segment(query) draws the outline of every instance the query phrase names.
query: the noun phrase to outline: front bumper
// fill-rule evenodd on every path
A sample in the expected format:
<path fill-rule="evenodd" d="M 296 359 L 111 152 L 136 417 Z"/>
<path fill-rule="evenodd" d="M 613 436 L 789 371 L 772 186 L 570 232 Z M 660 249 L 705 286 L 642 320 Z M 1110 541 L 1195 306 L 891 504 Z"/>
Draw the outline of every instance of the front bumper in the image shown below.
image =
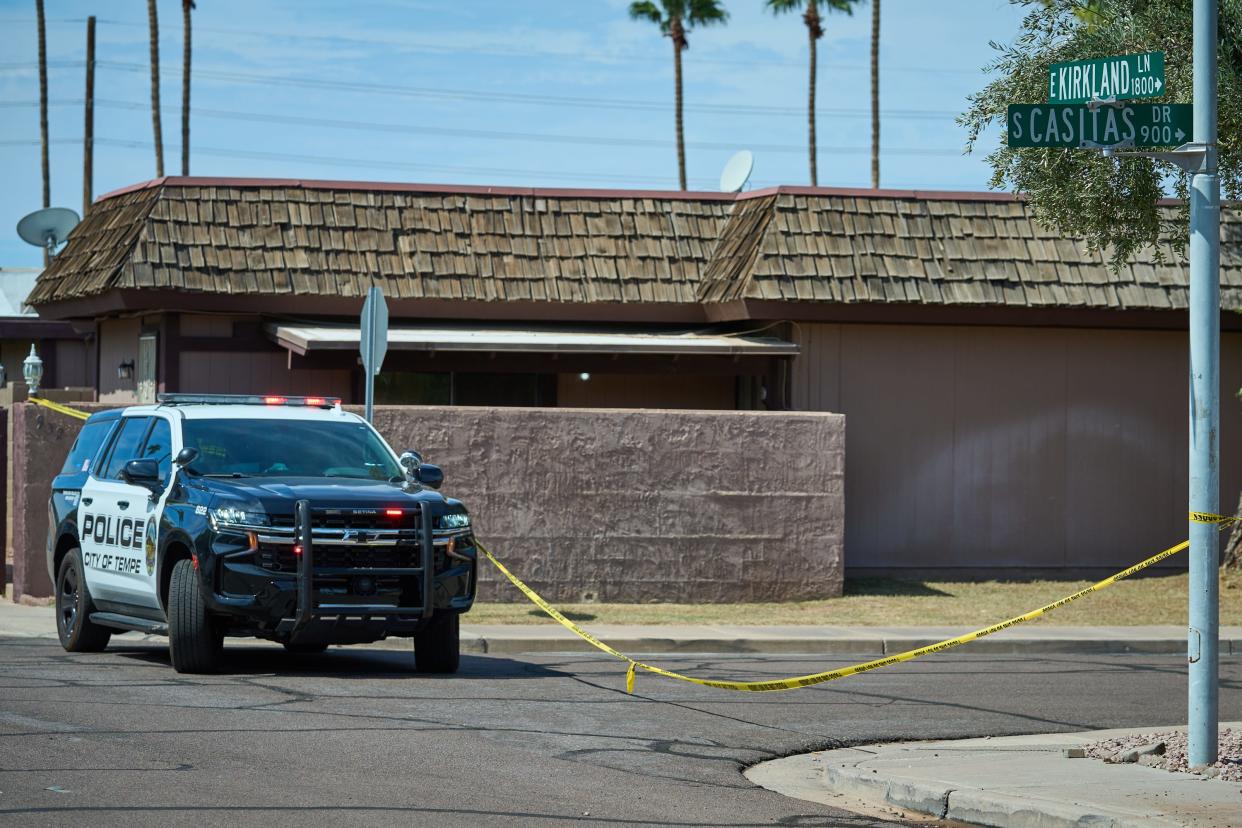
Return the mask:
<path fill-rule="evenodd" d="M 477 555 L 469 529 L 446 532 L 434 531 L 434 508 L 422 505 L 415 540 L 411 531 L 371 531 L 360 541 L 338 530 L 315 528 L 317 516 L 309 501 L 298 501 L 292 530 L 266 530 L 270 534 L 230 533 L 216 536 L 211 556 L 214 565 L 199 568 L 208 581 L 210 610 L 228 618 L 235 634 L 253 634 L 290 642 L 361 643 L 389 636 L 412 636 L 438 613 L 467 611 L 473 604 L 477 578 Z"/>

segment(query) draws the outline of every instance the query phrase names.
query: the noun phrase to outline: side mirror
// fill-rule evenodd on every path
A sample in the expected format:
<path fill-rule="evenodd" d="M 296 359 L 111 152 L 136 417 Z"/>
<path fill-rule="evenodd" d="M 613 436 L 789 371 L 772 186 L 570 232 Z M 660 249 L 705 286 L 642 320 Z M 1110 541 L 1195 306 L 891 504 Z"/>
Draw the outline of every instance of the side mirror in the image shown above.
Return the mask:
<path fill-rule="evenodd" d="M 178 454 L 174 460 L 174 464 L 179 467 L 183 467 L 193 462 L 198 457 L 199 453 L 198 449 L 193 447 L 184 447 Z"/>
<path fill-rule="evenodd" d="M 423 485 L 433 489 L 439 489 L 443 482 L 444 477 L 442 469 L 436 465 L 423 463 L 418 465 L 415 471 L 415 479 Z"/>
<path fill-rule="evenodd" d="M 154 489 L 158 489 L 162 484 L 158 464 L 155 460 L 145 459 L 135 459 L 127 462 L 118 475 L 121 480 L 129 484 Z"/>

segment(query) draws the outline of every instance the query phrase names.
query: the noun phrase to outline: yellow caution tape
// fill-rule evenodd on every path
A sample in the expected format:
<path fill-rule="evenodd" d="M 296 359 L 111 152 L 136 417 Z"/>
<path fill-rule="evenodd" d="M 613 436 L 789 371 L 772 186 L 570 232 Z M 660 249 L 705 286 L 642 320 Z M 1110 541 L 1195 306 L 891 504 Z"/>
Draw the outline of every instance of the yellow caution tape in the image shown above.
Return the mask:
<path fill-rule="evenodd" d="M 39 397 L 32 396 L 28 398 L 28 401 L 55 411 L 78 419 L 85 420 L 91 415 L 87 412 L 80 411 L 58 403 Z"/>
<path fill-rule="evenodd" d="M 1203 512 L 1189 512 L 1189 521 L 1194 522 L 1219 525 L 1222 529 L 1226 526 L 1242 521 L 1242 517 L 1229 516 Z"/>
<path fill-rule="evenodd" d="M 957 637 L 883 658 L 816 674 L 768 681 L 730 681 L 695 678 L 641 662 L 628 656 L 599 640 L 567 618 L 512 573 L 476 538 L 479 549 L 511 582 L 542 610 L 566 628 L 593 646 L 614 657 L 627 662 L 626 691 L 633 692 L 636 669 L 640 669 L 669 678 L 721 689 L 741 691 L 776 691 L 796 689 L 826 682 L 911 660 L 958 646 L 1029 621 L 1107 587 L 1188 548 L 1190 541 L 1184 541 L 1091 586 L 1027 613 Z M 1218 515 L 1200 515 L 1204 517 L 1225 518 Z M 1205 520 L 1200 522 L 1222 522 Z"/>
<path fill-rule="evenodd" d="M 620 660 L 627 662 L 626 687 L 628 693 L 633 693 L 636 671 L 640 669 L 669 678 L 720 689 L 757 692 L 789 690 L 810 686 L 908 661 L 965 644 L 1032 620 L 1109 586 L 1188 548 L 1190 541 L 1184 541 L 1084 589 L 1026 613 L 957 637 L 882 658 L 816 674 L 769 681 L 730 681 L 694 678 L 633 659 L 600 640 L 570 620 L 511 572 L 476 538 L 478 547 L 509 581 L 550 617 L 596 648 Z M 1242 521 L 1242 517 L 1236 517 L 1204 512 L 1189 512 L 1189 521 L 1224 527 Z M 86 420 L 90 414 L 40 397 L 30 397 L 29 401 L 71 417 Z"/>

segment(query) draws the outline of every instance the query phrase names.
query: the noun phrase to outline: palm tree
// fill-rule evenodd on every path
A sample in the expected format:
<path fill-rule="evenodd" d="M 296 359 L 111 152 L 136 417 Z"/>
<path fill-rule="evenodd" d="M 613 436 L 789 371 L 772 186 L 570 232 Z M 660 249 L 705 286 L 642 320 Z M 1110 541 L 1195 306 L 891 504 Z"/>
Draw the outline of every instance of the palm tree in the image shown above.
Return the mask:
<path fill-rule="evenodd" d="M 184 177 L 189 175 L 190 131 L 190 93 L 191 71 L 191 10 L 195 8 L 194 0 L 182 0 L 183 20 L 183 55 L 182 88 L 181 143 L 181 173 Z"/>
<path fill-rule="evenodd" d="M 36 0 L 38 65 L 39 77 L 41 154 L 42 190 L 42 208 L 50 207 L 50 172 L 49 167 L 47 74 L 45 17 L 43 0 Z M 49 257 L 45 248 L 43 255 L 44 268 L 49 265 Z"/>
<path fill-rule="evenodd" d="M 152 115 L 156 161 L 156 177 L 164 177 L 162 131 L 160 113 L 158 27 L 156 0 L 148 0 L 148 10 L 150 41 L 151 98 Z"/>
<path fill-rule="evenodd" d="M 729 16 L 718 0 L 636 0 L 628 7 L 631 18 L 638 20 L 647 20 L 658 25 L 663 35 L 671 38 L 674 53 L 675 97 L 675 123 L 679 181 L 681 191 L 687 190 L 683 122 L 683 105 L 681 52 L 688 48 L 687 33 L 696 26 L 704 26 L 724 23 Z"/>
<path fill-rule="evenodd" d="M 822 3 L 826 12 L 839 11 L 852 15 L 852 6 L 857 5 L 862 0 L 766 0 L 767 7 L 775 14 L 781 14 L 798 10 L 805 6 L 803 20 L 807 27 L 809 39 L 809 103 L 808 112 L 809 134 L 809 159 L 811 186 L 817 186 L 816 131 L 815 116 L 817 61 L 816 41 L 825 34 L 822 27 L 819 8 Z"/>
<path fill-rule="evenodd" d="M 872 0 L 871 63 L 871 111 L 872 133 L 871 166 L 872 187 L 877 190 L 880 185 L 880 124 L 879 101 L 879 47 L 881 12 L 881 0 Z"/>

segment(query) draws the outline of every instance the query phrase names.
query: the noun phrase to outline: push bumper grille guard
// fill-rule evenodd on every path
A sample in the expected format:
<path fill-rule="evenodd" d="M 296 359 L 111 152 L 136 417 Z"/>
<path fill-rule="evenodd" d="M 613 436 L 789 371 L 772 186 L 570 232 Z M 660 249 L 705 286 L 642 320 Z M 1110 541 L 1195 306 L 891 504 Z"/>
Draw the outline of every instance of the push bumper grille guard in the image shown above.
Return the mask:
<path fill-rule="evenodd" d="M 301 499 L 295 503 L 294 522 L 294 539 L 301 552 L 298 556 L 297 577 L 297 604 L 292 632 L 296 634 L 316 618 L 347 616 L 408 616 L 425 621 L 431 618 L 434 611 L 433 600 L 433 571 L 434 567 L 433 516 L 426 504 L 420 504 L 419 538 L 421 566 L 406 568 L 385 568 L 381 574 L 417 576 L 421 578 L 421 606 L 361 605 L 320 605 L 315 599 L 313 525 L 310 501 Z M 333 575 L 374 575 L 382 571 L 368 568 L 333 568 Z"/>

